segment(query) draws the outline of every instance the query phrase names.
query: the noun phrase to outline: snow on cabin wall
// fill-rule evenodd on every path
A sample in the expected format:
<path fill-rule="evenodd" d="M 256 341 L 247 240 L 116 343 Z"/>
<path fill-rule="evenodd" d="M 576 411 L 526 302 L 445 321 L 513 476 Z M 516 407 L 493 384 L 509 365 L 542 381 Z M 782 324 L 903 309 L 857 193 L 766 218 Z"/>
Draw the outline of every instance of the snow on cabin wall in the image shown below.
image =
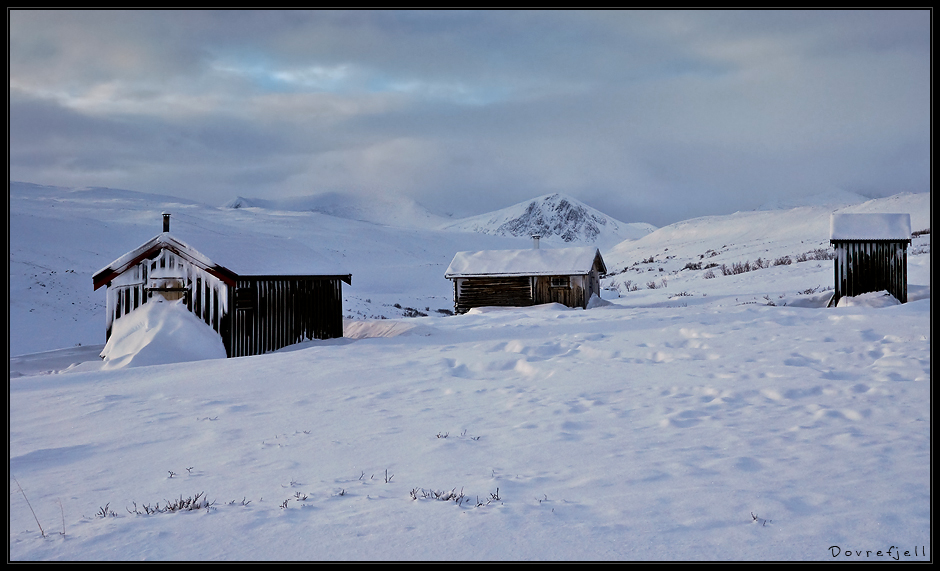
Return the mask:
<path fill-rule="evenodd" d="M 114 324 L 113 333 L 100 355 L 103 359 L 102 370 L 211 359 L 226 358 L 226 352 L 221 338 L 199 318 L 186 308 L 182 300 L 174 302 L 163 301 L 156 295 L 147 303 Z"/>
<path fill-rule="evenodd" d="M 222 317 L 228 313 L 228 286 L 219 279 L 168 250 L 162 249 L 154 259 L 144 259 L 111 280 L 107 289 L 107 337 L 110 338 L 113 322 L 147 302 L 156 294 L 170 300 L 183 298 L 186 308 L 222 335 Z"/>

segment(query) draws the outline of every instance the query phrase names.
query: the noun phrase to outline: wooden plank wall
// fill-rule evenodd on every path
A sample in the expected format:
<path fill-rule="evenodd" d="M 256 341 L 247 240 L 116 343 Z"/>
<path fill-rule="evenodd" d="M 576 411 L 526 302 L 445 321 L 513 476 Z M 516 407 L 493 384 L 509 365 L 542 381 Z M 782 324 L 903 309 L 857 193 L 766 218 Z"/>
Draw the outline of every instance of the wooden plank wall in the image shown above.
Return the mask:
<path fill-rule="evenodd" d="M 902 303 L 907 303 L 907 242 L 871 241 L 839 241 L 833 243 L 836 253 L 834 261 L 834 273 L 835 289 L 833 304 L 837 303 L 842 296 L 855 296 L 865 293 L 886 290 Z"/>
<path fill-rule="evenodd" d="M 318 278 L 313 276 L 253 276 L 237 278 L 235 287 L 231 288 L 214 276 L 180 258 L 171 252 L 164 250 L 153 259 L 147 259 L 118 276 L 107 288 L 107 335 L 110 339 L 114 320 L 126 315 L 159 293 L 149 290 L 148 275 L 177 275 L 187 289 L 185 300 L 186 308 L 220 334 L 229 357 L 262 354 L 305 340 L 343 337 L 341 279 Z"/>
<path fill-rule="evenodd" d="M 527 276 L 517 277 L 487 277 L 459 278 L 455 280 L 455 313 L 465 313 L 473 307 L 496 306 L 530 306 L 535 304 L 532 293 L 531 278 Z"/>
<path fill-rule="evenodd" d="M 585 308 L 588 299 L 585 293 L 584 282 L 592 278 L 587 276 L 571 275 L 573 276 L 553 276 L 568 278 L 569 287 L 551 287 L 552 276 L 480 277 L 455 279 L 455 313 L 465 313 L 473 307 L 496 306 L 506 306 L 523 307 L 539 304 L 556 302 L 574 308 Z"/>
<path fill-rule="evenodd" d="M 535 290 L 535 303 L 560 303 L 568 307 L 577 308 L 584 308 L 586 304 L 581 276 L 574 275 L 570 276 L 553 276 L 558 277 L 568 278 L 569 287 L 551 287 L 552 276 L 540 276 L 536 277 Z"/>
<path fill-rule="evenodd" d="M 343 337 L 342 314 L 342 297 L 340 279 L 241 277 L 236 280 L 234 296 L 235 310 L 230 322 L 230 332 L 223 338 L 228 340 L 226 348 L 230 357 L 264 354 L 304 340 Z"/>

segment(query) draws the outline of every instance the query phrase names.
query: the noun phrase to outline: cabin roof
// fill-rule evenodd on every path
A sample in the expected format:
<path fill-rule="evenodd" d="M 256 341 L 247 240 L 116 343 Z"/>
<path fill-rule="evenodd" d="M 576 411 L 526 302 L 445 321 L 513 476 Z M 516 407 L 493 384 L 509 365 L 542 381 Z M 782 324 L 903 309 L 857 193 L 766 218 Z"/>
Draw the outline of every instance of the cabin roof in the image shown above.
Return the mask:
<path fill-rule="evenodd" d="M 165 232 L 157 235 L 138 247 L 124 254 L 94 274 L 93 279 L 96 290 L 145 258 L 151 258 L 162 249 L 168 249 L 189 262 L 217 277 L 232 286 L 236 278 L 243 277 L 332 277 L 351 283 L 351 274 L 339 272 L 324 272 L 317 253 L 290 239 L 274 245 L 270 239 L 260 243 L 237 236 L 230 236 L 214 241 L 208 240 L 202 253 L 169 232 Z M 232 260 L 229 266 L 223 266 L 213 261 L 215 257 Z"/>
<path fill-rule="evenodd" d="M 911 241 L 911 229 L 910 214 L 863 214 L 833 213 L 830 219 L 830 240 L 900 240 Z"/>
<path fill-rule="evenodd" d="M 584 275 L 590 273 L 597 260 L 601 273 L 606 273 L 606 267 L 598 249 L 594 247 L 575 247 L 558 249 L 490 250 L 457 252 L 445 273 L 445 278 L 451 279 L 462 277 L 564 275 Z"/>

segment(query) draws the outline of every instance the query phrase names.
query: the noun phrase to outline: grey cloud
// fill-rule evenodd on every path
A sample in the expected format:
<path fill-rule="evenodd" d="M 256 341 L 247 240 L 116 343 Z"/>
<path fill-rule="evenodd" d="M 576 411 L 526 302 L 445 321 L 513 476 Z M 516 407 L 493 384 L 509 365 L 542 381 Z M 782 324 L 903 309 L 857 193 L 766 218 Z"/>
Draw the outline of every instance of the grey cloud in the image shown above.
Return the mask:
<path fill-rule="evenodd" d="M 11 18 L 10 176 L 46 183 L 116 184 L 146 192 L 188 187 L 214 204 L 235 196 L 277 196 L 338 190 L 363 193 L 402 192 L 439 211 L 469 216 L 549 192 L 567 192 L 623 220 L 664 224 L 677 218 L 755 207 L 777 196 L 841 188 L 875 195 L 929 190 L 930 47 L 929 11 L 807 11 L 429 12 L 209 11 L 47 12 L 12 11 Z"/>

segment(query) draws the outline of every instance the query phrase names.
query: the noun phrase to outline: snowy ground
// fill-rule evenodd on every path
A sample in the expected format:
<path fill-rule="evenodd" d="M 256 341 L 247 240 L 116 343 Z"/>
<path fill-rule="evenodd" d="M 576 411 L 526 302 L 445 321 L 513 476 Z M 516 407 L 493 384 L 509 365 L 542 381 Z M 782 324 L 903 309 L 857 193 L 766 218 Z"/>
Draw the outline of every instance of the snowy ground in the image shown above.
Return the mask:
<path fill-rule="evenodd" d="M 669 227 L 603 255 L 614 274 L 605 281 L 607 304 L 584 311 L 551 305 L 520 309 L 485 309 L 458 316 L 349 320 L 344 339 L 305 343 L 263 356 L 170 363 L 176 350 L 157 354 L 166 364 L 110 368 L 98 358 L 102 344 L 60 343 L 64 348 L 10 358 L 10 560 L 895 560 L 930 561 L 930 234 L 916 238 L 909 261 L 910 303 L 889 306 L 881 296 L 866 296 L 849 307 L 823 308 L 831 294 L 832 261 L 810 260 L 710 278 L 684 266 L 711 250 L 723 264 L 811 252 L 826 235 L 807 245 L 761 216 L 762 229 L 738 220 L 738 240 L 726 239 L 734 224 L 702 219 L 697 240 Z M 412 299 L 381 292 L 378 281 L 352 295 L 361 306 L 426 305 L 439 294 L 416 279 Z M 28 251 L 57 276 L 66 270 L 37 246 L 13 241 L 10 254 Z M 11 334 L 36 339 L 26 311 L 11 316 Z M 166 318 L 147 335 L 156 350 L 167 345 L 157 335 L 181 319 Z M 149 237 L 128 242 L 116 257 Z M 197 509 L 168 511 L 181 502 Z M 629 292 L 626 279 L 642 286 Z"/>

